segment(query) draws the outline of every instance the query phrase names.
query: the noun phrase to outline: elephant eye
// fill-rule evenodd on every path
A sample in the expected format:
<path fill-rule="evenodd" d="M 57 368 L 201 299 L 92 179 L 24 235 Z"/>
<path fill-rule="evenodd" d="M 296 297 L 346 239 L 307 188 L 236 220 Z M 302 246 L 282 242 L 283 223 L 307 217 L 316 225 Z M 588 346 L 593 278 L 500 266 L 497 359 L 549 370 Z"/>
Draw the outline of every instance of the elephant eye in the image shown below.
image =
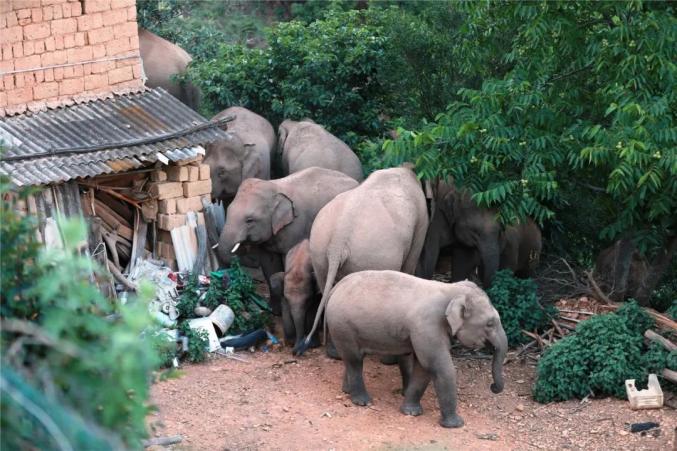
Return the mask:
<path fill-rule="evenodd" d="M 486 326 L 490 328 L 493 327 L 494 327 L 494 320 L 492 319 L 487 322 Z"/>
<path fill-rule="evenodd" d="M 253 217 L 249 217 L 246 219 L 246 223 L 249 224 L 253 223 L 254 222 L 254 218 Z"/>

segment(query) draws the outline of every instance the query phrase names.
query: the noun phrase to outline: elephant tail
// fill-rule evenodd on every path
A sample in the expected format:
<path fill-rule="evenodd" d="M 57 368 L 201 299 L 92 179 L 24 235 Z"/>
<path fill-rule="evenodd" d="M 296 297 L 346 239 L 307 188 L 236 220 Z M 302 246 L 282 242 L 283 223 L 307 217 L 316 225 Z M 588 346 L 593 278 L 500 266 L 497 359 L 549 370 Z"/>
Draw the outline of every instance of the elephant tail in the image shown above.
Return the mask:
<path fill-rule="evenodd" d="M 311 331 L 307 335 L 293 350 L 293 355 L 302 355 L 309 347 L 311 339 L 318 327 L 320 319 L 322 316 L 329 298 L 339 269 L 345 258 L 341 249 L 334 249 L 339 252 L 327 251 L 328 261 L 328 268 L 326 281 L 321 299 Z M 324 323 L 324 341 L 326 345 L 326 335 L 327 331 L 326 324 L 326 316 L 325 314 Z"/>

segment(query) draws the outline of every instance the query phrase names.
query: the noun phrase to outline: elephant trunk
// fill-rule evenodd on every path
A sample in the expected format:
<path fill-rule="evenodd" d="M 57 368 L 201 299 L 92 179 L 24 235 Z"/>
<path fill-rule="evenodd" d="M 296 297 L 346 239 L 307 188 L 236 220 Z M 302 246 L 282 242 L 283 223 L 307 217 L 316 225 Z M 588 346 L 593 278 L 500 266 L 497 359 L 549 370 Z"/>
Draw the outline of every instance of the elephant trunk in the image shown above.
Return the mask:
<path fill-rule="evenodd" d="M 220 266 L 228 266 L 233 256 L 237 251 L 241 243 L 246 240 L 246 230 L 231 230 L 226 223 L 226 225 L 221 234 L 218 245 L 217 254 Z"/>
<path fill-rule="evenodd" d="M 482 270 L 482 282 L 485 289 L 490 287 L 492 281 L 499 267 L 500 253 L 500 248 L 498 240 L 498 237 L 492 237 L 478 243 L 481 258 Z"/>
<path fill-rule="evenodd" d="M 501 393 L 504 387 L 503 371 L 503 363 L 507 354 L 508 346 L 507 336 L 501 327 L 496 336 L 491 341 L 494 351 L 492 363 L 492 370 L 493 382 L 490 388 L 493 393 Z"/>

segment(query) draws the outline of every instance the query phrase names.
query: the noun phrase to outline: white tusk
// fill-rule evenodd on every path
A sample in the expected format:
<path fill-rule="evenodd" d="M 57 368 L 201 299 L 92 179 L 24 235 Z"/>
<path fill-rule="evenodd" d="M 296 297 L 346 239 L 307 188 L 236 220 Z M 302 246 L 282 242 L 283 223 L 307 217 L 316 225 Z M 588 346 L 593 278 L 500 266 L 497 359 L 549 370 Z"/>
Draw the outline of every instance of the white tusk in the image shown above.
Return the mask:
<path fill-rule="evenodd" d="M 238 243 L 235 244 L 231 250 L 231 253 L 235 253 L 238 249 L 240 245 L 239 241 Z"/>
<path fill-rule="evenodd" d="M 218 243 L 214 245 L 213 244 L 212 249 L 216 249 L 219 245 L 219 243 Z"/>

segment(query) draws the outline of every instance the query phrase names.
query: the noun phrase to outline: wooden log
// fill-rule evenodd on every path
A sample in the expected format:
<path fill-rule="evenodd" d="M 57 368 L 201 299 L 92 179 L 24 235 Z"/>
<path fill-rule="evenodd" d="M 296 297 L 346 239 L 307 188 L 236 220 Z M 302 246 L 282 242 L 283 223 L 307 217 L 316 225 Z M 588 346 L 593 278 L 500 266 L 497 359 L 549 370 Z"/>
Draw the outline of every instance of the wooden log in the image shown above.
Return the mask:
<path fill-rule="evenodd" d="M 137 290 L 137 285 L 131 282 L 122 274 L 120 270 L 113 262 L 109 261 L 109 269 L 114 278 L 128 288 L 133 291 Z"/>
<path fill-rule="evenodd" d="M 95 198 L 98 199 L 122 218 L 127 224 L 131 224 L 133 220 L 133 216 L 134 212 L 132 208 L 126 203 L 122 200 L 108 193 L 108 192 L 99 190 L 95 194 Z"/>
<path fill-rule="evenodd" d="M 661 345 L 670 352 L 677 349 L 677 345 L 676 345 L 669 340 L 649 329 L 644 332 L 644 337 Z"/>
<path fill-rule="evenodd" d="M 677 372 L 666 368 L 662 370 L 662 375 L 665 379 L 677 384 Z"/>
<path fill-rule="evenodd" d="M 112 229 L 117 231 L 119 235 L 130 241 L 133 239 L 133 231 L 129 224 L 120 216 L 98 199 L 95 199 L 95 215 L 99 217 Z"/>

